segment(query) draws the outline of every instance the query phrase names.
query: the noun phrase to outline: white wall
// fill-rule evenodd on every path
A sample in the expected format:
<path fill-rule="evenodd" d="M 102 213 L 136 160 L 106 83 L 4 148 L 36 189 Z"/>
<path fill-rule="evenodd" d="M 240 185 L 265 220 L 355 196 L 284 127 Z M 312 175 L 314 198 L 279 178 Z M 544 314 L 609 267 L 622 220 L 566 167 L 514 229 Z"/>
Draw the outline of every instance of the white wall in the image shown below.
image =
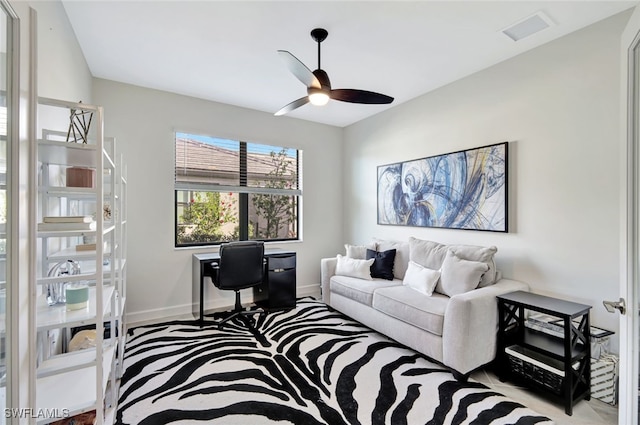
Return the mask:
<path fill-rule="evenodd" d="M 335 254 L 332 247 L 342 240 L 341 228 L 342 220 L 340 203 L 342 199 L 341 129 L 270 114 L 100 79 L 94 81 L 94 99 L 105 108 L 105 134 L 116 138 L 118 147 L 124 153 L 128 166 L 128 264 L 127 315 L 130 323 L 172 316 L 191 312 L 192 253 L 216 251 L 211 248 L 189 249 L 174 249 L 174 130 L 291 147 L 303 150 L 303 242 L 273 244 L 297 252 L 297 282 L 299 295 L 319 288 L 319 258 Z M 206 308 L 232 305 L 233 293 L 218 291 L 207 281 Z M 250 291 L 242 295 L 245 302 L 251 300 Z"/>
<path fill-rule="evenodd" d="M 496 261 L 505 276 L 528 282 L 533 291 L 592 305 L 592 324 L 618 331 L 618 316 L 605 313 L 601 300 L 618 298 L 620 197 L 619 182 L 619 37 L 629 15 L 625 12 L 449 85 L 349 127 L 345 131 L 344 209 L 346 242 L 361 243 L 373 236 L 405 240 L 410 236 L 442 242 L 498 246 Z M 376 166 L 440 154 L 509 140 L 509 234 L 502 233 L 376 225 Z"/>
<path fill-rule="evenodd" d="M 38 35 L 37 39 L 38 47 L 38 96 L 87 103 L 92 103 L 92 76 L 69 21 L 63 6 L 59 1 L 34 1 L 29 4 L 37 11 L 38 19 Z"/>

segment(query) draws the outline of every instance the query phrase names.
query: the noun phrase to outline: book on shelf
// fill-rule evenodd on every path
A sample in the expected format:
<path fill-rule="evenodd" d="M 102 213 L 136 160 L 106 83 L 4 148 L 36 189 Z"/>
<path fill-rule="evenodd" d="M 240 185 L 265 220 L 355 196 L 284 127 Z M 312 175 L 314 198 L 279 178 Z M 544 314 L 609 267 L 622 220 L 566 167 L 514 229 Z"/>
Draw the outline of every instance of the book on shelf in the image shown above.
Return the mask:
<path fill-rule="evenodd" d="M 75 246 L 76 251 L 92 251 L 96 250 L 96 244 L 94 243 L 90 243 L 86 244 L 79 244 Z"/>
<path fill-rule="evenodd" d="M 89 223 L 79 222 L 75 222 L 67 223 L 69 222 L 53 223 L 38 223 L 37 230 L 40 231 L 96 231 L 96 223 L 97 222 L 93 221 Z"/>
<path fill-rule="evenodd" d="M 92 216 L 47 216 L 43 218 L 43 222 L 46 223 L 90 223 L 94 221 Z"/>

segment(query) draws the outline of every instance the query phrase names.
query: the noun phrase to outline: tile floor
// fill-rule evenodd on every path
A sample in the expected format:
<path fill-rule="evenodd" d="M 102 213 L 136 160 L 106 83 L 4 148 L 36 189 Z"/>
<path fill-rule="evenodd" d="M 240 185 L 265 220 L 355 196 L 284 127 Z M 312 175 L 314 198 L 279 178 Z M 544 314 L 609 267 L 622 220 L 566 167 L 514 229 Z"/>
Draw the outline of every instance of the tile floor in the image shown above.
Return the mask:
<path fill-rule="evenodd" d="M 471 378 L 486 385 L 500 393 L 550 418 L 558 425 L 592 425 L 617 424 L 617 407 L 608 404 L 596 399 L 592 399 L 588 401 L 581 401 L 574 406 L 572 416 L 565 415 L 564 407 L 547 399 L 536 393 L 526 389 L 515 386 L 509 382 L 501 383 L 493 371 L 487 370 L 479 370 L 472 374 Z"/>

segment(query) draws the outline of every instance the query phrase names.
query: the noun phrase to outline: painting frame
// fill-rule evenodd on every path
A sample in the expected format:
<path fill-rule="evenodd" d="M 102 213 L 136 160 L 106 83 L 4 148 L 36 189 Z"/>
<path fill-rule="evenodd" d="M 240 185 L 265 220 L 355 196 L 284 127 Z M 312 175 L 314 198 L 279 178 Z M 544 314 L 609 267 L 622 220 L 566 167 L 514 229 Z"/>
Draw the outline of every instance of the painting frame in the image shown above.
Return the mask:
<path fill-rule="evenodd" d="M 508 233 L 508 183 L 509 177 L 508 156 L 508 141 L 448 153 L 377 166 L 377 224 L 382 225 L 394 225 Z"/>

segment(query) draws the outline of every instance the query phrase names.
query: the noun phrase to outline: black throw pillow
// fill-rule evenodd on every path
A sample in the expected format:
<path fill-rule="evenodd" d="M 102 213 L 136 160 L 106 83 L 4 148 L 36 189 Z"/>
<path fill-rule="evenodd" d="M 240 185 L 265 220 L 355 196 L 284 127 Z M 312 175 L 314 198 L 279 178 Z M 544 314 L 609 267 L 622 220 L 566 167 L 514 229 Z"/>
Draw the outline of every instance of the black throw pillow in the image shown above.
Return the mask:
<path fill-rule="evenodd" d="M 370 268 L 370 273 L 373 278 L 380 278 L 388 280 L 394 280 L 393 270 L 396 253 L 396 249 L 387 250 L 383 252 L 379 252 L 368 249 L 367 248 L 366 259 L 374 258 L 374 262 Z"/>

